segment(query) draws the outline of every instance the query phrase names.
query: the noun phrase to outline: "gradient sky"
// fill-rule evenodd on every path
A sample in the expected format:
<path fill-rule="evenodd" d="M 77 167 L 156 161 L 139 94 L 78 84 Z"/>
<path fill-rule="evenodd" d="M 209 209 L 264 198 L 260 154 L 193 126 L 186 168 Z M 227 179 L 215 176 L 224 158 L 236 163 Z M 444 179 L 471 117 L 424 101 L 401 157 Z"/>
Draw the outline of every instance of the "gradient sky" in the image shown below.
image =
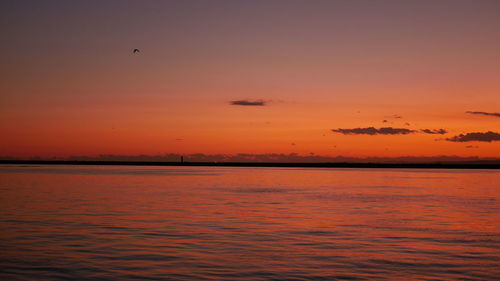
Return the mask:
<path fill-rule="evenodd" d="M 0 27 L 2 38 L 0 57 L 0 155 L 21 157 L 114 154 L 203 153 L 290 153 L 364 157 L 424 156 L 445 155 L 500 157 L 500 141 L 447 141 L 458 134 L 494 132 L 500 133 L 500 116 L 465 113 L 470 112 L 500 113 L 500 0 L 338 1 L 206 0 L 194 1 L 48 1 L 5 0 L 0 3 Z M 403 135 L 345 135 L 330 130 L 368 127 L 404 128 L 418 131 Z M 264 101 L 264 106 L 231 105 L 230 101 Z M 444 129 L 448 132 L 442 135 L 421 133 L 420 129 Z M 134 47 L 142 51 L 132 55 Z"/>

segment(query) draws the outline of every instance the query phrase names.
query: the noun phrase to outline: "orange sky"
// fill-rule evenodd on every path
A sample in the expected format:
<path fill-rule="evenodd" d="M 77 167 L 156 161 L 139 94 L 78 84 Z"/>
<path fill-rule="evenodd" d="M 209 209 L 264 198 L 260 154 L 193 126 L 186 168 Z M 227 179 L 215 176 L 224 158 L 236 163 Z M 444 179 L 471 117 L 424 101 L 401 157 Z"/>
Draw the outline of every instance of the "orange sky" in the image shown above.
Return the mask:
<path fill-rule="evenodd" d="M 3 47 L 0 56 L 0 156 L 31 157 L 112 154 L 206 153 L 312 153 L 330 156 L 422 156 L 445 155 L 500 157 L 500 141 L 451 142 L 446 140 L 462 133 L 485 132 L 500 132 L 500 117 L 465 113 L 471 111 L 500 113 L 500 1 L 445 1 L 255 1 L 88 1 L 84 3 L 21 1 L 1 4 Z M 417 132 L 405 135 L 343 135 L 330 129 L 347 128 L 387 127 L 413 129 L 445 129 L 447 134 L 438 135 Z M 246 106 L 230 105 L 231 100 L 265 100 L 265 106 Z M 134 47 L 142 51 L 132 55 Z"/>

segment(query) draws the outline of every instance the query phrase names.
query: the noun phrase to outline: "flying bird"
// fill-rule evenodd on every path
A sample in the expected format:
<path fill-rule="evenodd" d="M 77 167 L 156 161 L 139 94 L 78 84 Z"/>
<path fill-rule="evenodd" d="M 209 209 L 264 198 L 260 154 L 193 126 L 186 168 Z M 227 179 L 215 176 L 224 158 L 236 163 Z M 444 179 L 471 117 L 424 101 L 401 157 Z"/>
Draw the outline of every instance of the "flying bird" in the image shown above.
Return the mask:
<path fill-rule="evenodd" d="M 136 49 L 133 50 L 134 55 L 135 53 L 139 53 L 140 51 L 140 50 L 136 48 Z"/>

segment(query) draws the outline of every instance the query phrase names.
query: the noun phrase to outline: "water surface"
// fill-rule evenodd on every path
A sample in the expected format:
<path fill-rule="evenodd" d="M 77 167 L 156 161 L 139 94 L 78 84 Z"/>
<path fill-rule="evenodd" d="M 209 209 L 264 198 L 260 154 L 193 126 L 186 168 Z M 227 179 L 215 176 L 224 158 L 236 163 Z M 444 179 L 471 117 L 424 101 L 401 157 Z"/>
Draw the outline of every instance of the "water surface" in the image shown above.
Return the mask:
<path fill-rule="evenodd" d="M 0 280 L 497 280 L 500 275 L 500 172 L 491 170 L 258 168 L 90 166 L 37 166 L 3 165 L 0 170 Z"/>

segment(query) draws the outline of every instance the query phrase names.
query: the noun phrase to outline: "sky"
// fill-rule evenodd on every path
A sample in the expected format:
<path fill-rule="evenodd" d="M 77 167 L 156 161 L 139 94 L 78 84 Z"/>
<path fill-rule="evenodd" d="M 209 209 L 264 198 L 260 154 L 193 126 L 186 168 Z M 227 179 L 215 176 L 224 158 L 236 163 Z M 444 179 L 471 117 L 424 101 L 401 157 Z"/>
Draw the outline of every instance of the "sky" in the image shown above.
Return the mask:
<path fill-rule="evenodd" d="M 44 1 L 6 0 L 0 2 L 0 28 L 2 39 L 0 58 L 0 156 L 27 157 L 63 157 L 106 154 L 126 155 L 189 154 L 260 154 L 273 153 L 357 157 L 386 157 L 447 155 L 489 157 L 500 157 L 500 0 L 388 0 L 289 1 L 264 0 L 134 1 L 128 0 Z"/>

